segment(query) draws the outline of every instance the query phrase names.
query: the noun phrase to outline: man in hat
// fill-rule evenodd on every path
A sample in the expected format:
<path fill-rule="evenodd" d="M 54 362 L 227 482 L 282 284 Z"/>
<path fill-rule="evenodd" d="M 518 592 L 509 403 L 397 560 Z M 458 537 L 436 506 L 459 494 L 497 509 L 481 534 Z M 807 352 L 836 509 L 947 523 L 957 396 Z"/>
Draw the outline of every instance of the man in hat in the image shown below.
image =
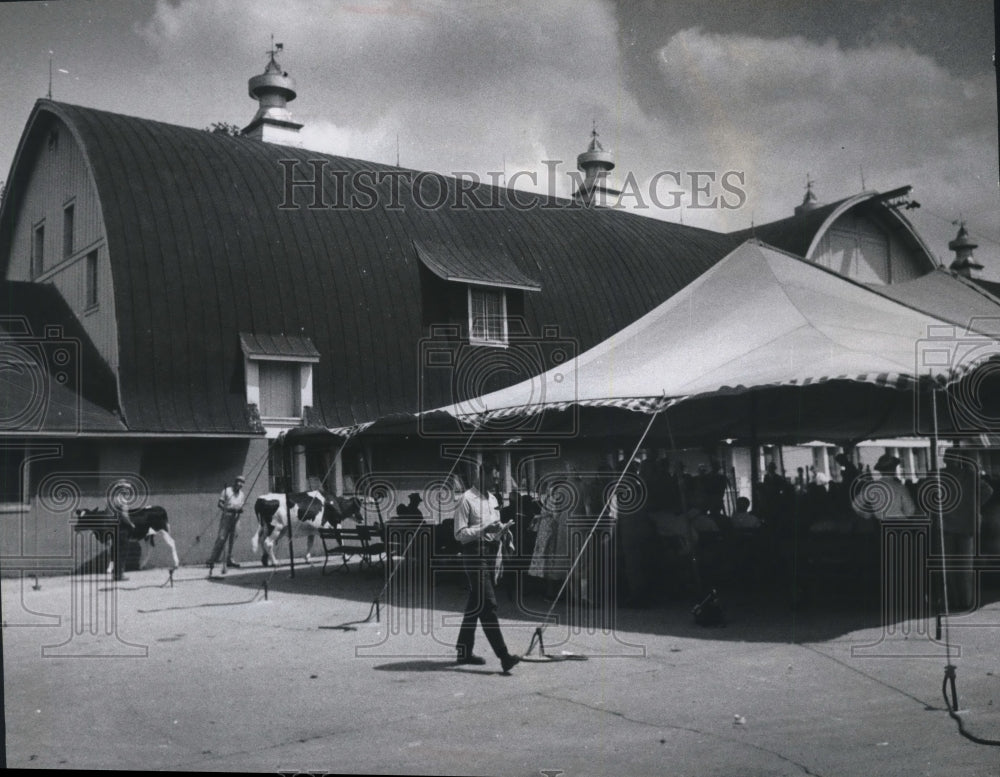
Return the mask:
<path fill-rule="evenodd" d="M 424 529 L 423 516 L 419 508 L 422 499 L 419 493 L 413 492 L 408 495 L 408 504 L 399 504 L 396 509 L 396 516 L 389 521 L 388 530 L 389 543 L 394 553 L 401 554 L 407 550 L 409 560 L 416 560 L 423 564 L 427 559 L 423 553 L 425 546 L 421 543 L 414 545 L 415 536 L 418 531 L 430 532 L 430 528 Z"/>
<path fill-rule="evenodd" d="M 422 518 L 422 514 L 419 508 L 419 506 L 422 501 L 420 494 L 416 492 L 412 492 L 408 496 L 409 501 L 407 505 L 400 505 L 397 509 L 398 516 L 412 516 Z"/>
<path fill-rule="evenodd" d="M 236 527 L 242 511 L 246 496 L 243 488 L 245 481 L 244 476 L 239 475 L 234 480 L 233 484 L 224 488 L 218 501 L 218 506 L 221 512 L 218 534 L 213 550 L 208 562 L 208 573 L 211 578 L 214 564 L 218 562 L 223 550 L 228 542 L 227 554 L 222 565 L 222 574 L 226 573 L 228 565 L 239 569 L 239 564 L 233 560 L 232 555 L 236 534 Z"/>
<path fill-rule="evenodd" d="M 918 510 L 905 484 L 898 478 L 898 471 L 901 463 L 898 458 L 887 453 L 879 458 L 874 468 L 880 475 L 879 480 L 871 480 L 859 489 L 857 496 L 864 503 L 861 507 L 867 517 L 874 517 L 881 520 L 918 517 Z"/>

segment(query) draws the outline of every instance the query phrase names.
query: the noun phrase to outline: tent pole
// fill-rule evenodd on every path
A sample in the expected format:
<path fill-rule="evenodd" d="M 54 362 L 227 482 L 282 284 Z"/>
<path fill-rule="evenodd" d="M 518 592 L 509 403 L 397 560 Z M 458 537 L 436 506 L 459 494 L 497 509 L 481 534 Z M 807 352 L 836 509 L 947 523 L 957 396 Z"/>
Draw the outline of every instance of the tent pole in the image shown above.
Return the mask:
<path fill-rule="evenodd" d="M 578 564 L 584 553 L 600 522 L 608 512 L 622 482 L 633 460 L 638 453 L 655 421 L 664 408 L 660 406 L 652 415 L 642 434 L 634 447 L 631 455 L 626 460 L 614 486 L 610 491 L 601 512 L 595 520 L 581 546 L 580 550 L 567 571 L 560 587 L 553 599 L 546 614 L 542 620 L 542 625 L 536 628 L 529 646 L 524 655 L 530 655 L 536 643 L 540 645 L 540 650 L 544 651 L 542 640 L 544 630 L 551 621 L 553 612 L 562 595 L 565 591 Z"/>
<path fill-rule="evenodd" d="M 752 503 L 751 510 L 759 515 L 759 506 L 757 501 L 758 489 L 758 483 L 760 475 L 759 470 L 759 444 L 757 434 L 757 400 L 755 392 L 751 392 L 749 397 L 750 401 L 750 436 L 751 470 L 750 474 L 751 486 L 750 498 Z"/>
<path fill-rule="evenodd" d="M 675 468 L 675 477 L 678 489 L 681 512 L 685 516 L 687 512 L 687 497 L 684 478 L 681 470 L 682 458 L 677 460 L 677 464 Z M 679 452 L 676 446 L 668 416 L 665 413 L 664 417 L 666 424 L 671 453 L 674 457 Z"/>
<path fill-rule="evenodd" d="M 286 490 L 286 516 L 289 544 L 290 578 L 295 579 L 294 545 L 293 542 L 293 530 L 291 518 L 290 500 L 289 498 L 292 492 L 293 472 L 292 446 L 288 444 L 287 436 L 282 439 L 282 452 L 286 478 L 285 482 Z"/>
<path fill-rule="evenodd" d="M 946 651 L 946 661 L 944 687 L 950 686 L 951 694 L 951 707 L 950 712 L 958 709 L 957 691 L 955 686 L 956 678 L 956 667 L 952 664 L 950 654 L 950 616 L 948 598 L 946 550 L 943 524 L 942 487 L 940 468 L 938 459 L 939 435 L 937 404 L 937 387 L 933 386 L 931 392 L 933 424 L 932 451 L 931 451 L 938 497 L 935 501 L 935 511 L 937 515 L 938 535 L 942 564 L 941 604 L 944 616 L 944 635 Z M 946 704 L 948 701 L 947 692 L 945 694 Z"/>

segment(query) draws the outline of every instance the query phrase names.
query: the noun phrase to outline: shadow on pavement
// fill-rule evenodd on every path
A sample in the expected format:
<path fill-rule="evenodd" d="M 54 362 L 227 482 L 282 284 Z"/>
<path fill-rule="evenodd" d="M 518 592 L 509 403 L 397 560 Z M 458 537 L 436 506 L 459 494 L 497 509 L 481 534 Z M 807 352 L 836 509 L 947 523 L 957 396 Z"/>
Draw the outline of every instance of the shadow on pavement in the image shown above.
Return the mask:
<path fill-rule="evenodd" d="M 550 605 L 535 589 L 536 580 L 521 576 L 518 584 L 496 586 L 500 619 L 542 624 L 550 616 L 550 625 L 570 625 L 574 630 L 595 633 L 621 632 L 724 641 L 801 643 L 829 641 L 853 632 L 893 625 L 885 622 L 879 581 L 810 581 L 808 588 L 779 580 L 752 586 L 725 580 L 714 581 L 724 616 L 724 625 L 708 627 L 695 624 L 691 609 L 703 596 L 694 590 L 677 591 L 665 587 L 637 603 L 615 604 L 609 594 L 603 607 L 585 606 L 564 596 L 550 613 Z M 275 568 L 245 564 L 222 577 L 217 571 L 210 581 L 214 585 L 243 589 L 248 598 L 261 591 L 266 583 L 269 596 L 306 595 L 358 602 L 358 621 L 365 619 L 378 595 L 383 613 L 387 606 L 430 609 L 443 614 L 459 614 L 464 606 L 465 586 L 462 574 L 451 570 L 435 574 L 433 587 L 425 583 L 417 585 L 411 571 L 401 569 L 387 589 L 385 568 L 361 569 L 355 564 L 322 574 L 322 563 L 296 562 L 294 579 L 287 563 Z M 984 575 L 981 606 L 1000 601 L 1000 574 Z M 207 579 L 207 568 L 186 567 L 175 573 L 176 585 Z"/>

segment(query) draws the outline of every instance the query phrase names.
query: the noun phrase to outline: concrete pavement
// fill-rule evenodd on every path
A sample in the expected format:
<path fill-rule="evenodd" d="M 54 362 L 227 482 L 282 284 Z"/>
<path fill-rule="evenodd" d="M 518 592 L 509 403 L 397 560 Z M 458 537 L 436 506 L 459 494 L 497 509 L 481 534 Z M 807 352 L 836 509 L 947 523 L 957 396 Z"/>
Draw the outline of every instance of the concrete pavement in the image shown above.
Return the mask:
<path fill-rule="evenodd" d="M 458 666 L 451 660 L 463 593 L 453 581 L 442 581 L 434 593 L 434 609 L 419 613 L 383 606 L 379 624 L 356 624 L 353 630 L 322 628 L 364 619 L 383 581 L 378 573 L 356 570 L 323 576 L 317 566 L 271 572 L 255 565 L 209 581 L 203 568 L 181 568 L 169 588 L 165 570 L 133 572 L 116 589 L 96 578 L 85 584 L 66 577 L 2 581 L 4 682 L 8 767 L 347 773 L 537 775 L 552 771 L 573 775 L 939 775 L 988 777 L 1000 774 L 1000 748 L 974 744 L 960 735 L 941 698 L 945 649 L 905 623 L 883 629 L 876 610 L 834 598 L 794 612 L 771 596 L 730 595 L 726 628 L 695 627 L 685 602 L 617 613 L 614 631 L 552 625 L 545 630 L 546 651 L 589 656 L 586 661 L 524 662 L 505 677 L 480 632 L 476 642 L 486 666 Z M 956 619 L 949 631 L 967 728 L 979 736 L 1000 740 L 1000 605 L 995 600 L 971 615 Z M 512 652 L 525 652 L 538 621 L 501 595 L 501 623 Z M 528 598 L 531 607 L 544 612 L 543 602 Z"/>

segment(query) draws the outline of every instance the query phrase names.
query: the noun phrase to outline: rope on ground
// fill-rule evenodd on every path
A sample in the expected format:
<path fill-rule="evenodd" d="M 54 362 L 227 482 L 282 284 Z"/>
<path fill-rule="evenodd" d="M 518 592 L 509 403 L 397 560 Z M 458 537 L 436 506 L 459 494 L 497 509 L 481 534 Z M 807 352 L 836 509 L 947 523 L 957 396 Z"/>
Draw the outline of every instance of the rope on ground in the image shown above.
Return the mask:
<path fill-rule="evenodd" d="M 942 693 L 950 717 L 957 722 L 959 733 L 964 737 L 975 743 L 990 746 L 1000 746 L 1000 740 L 991 739 L 979 737 L 967 731 L 962 718 L 953 704 L 957 706 L 957 699 L 955 691 L 955 666 L 949 664 L 946 668 L 945 677 L 942 684 Z M 948 693 L 949 686 L 951 691 L 951 700 Z"/>
<path fill-rule="evenodd" d="M 234 606 L 249 604 L 257 600 L 263 594 L 266 601 L 268 598 L 269 584 L 274 575 L 274 570 L 270 575 L 261 582 L 253 596 L 249 599 L 229 602 L 212 602 L 189 605 L 183 605 L 153 609 L 138 609 L 137 612 L 146 614 L 170 611 L 186 610 L 211 607 Z"/>
<path fill-rule="evenodd" d="M 363 625 L 371 622 L 373 612 L 376 617 L 376 623 L 380 621 L 380 603 L 377 596 L 371 606 L 368 615 L 364 619 L 346 622 L 339 624 L 327 626 L 320 625 L 319 629 L 350 631 L 356 631 L 358 625 Z"/>

